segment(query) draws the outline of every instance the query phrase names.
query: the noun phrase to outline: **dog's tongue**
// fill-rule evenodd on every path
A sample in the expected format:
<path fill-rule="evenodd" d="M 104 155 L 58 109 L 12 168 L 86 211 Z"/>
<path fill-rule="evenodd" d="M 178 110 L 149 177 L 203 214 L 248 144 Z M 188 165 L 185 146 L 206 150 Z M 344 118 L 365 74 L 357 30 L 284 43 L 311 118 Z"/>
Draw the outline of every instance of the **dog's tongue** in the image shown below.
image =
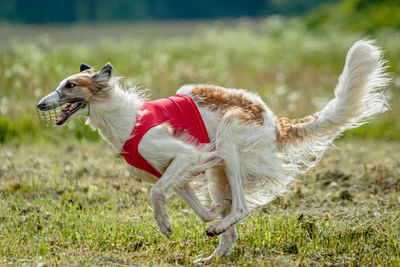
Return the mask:
<path fill-rule="evenodd" d="M 57 118 L 56 123 L 57 124 L 64 121 L 65 120 L 70 116 L 72 111 L 79 105 L 77 104 L 69 104 L 61 111 L 61 115 Z"/>
<path fill-rule="evenodd" d="M 56 123 L 57 124 L 63 121 L 68 118 L 69 113 L 69 109 L 70 105 L 67 106 L 63 109 L 62 110 L 60 116 L 57 118 Z"/>

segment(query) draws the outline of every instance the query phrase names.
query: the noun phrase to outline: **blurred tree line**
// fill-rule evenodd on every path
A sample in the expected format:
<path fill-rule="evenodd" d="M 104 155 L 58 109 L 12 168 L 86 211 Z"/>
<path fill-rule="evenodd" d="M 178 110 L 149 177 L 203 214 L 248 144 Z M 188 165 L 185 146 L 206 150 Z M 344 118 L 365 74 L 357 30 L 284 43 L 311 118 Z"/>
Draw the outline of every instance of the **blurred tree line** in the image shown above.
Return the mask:
<path fill-rule="evenodd" d="M 0 21 L 4 21 L 20 23 L 59 23 L 92 22 L 132 21 L 145 20 L 180 19 L 198 19 L 231 18 L 246 16 L 254 17 L 265 16 L 273 14 L 292 15 L 299 15 L 303 14 L 309 10 L 318 6 L 322 3 L 331 2 L 338 2 L 338 0 L 221 0 L 133 0 L 34 0 L 30 1 L 22 0 L 0 0 Z"/>
<path fill-rule="evenodd" d="M 400 30 L 400 0 L 344 0 L 336 4 L 323 4 L 305 16 L 305 20 L 309 28 L 314 29 L 322 28 L 326 26 L 329 27 L 334 25 L 343 30 L 358 32 L 373 33 L 378 30 L 387 29 L 391 29 Z"/>

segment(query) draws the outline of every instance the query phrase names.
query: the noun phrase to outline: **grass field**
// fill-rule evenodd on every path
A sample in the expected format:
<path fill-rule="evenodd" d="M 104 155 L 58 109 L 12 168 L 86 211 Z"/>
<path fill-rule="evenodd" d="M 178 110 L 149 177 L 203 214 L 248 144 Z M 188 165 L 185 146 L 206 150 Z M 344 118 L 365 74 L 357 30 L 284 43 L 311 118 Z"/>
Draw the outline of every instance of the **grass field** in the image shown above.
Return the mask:
<path fill-rule="evenodd" d="M 168 202 L 174 233 L 168 241 L 157 228 L 149 201 L 149 185 L 127 177 L 123 160 L 115 155 L 105 144 L 88 144 L 69 141 L 55 145 L 41 144 L 20 146 L 8 145 L 2 147 L 0 158 L 2 165 L 0 173 L 0 265 L 34 265 L 40 262 L 61 266 L 72 265 L 90 266 L 103 264 L 111 266 L 164 264 L 169 265 L 189 265 L 200 255 L 209 255 L 217 244 L 218 238 L 210 238 L 205 235 L 206 225 L 199 220 L 187 205 L 174 196 Z M 400 265 L 400 197 L 398 193 L 400 189 L 400 144 L 396 142 L 368 141 L 342 142 L 338 143 L 339 149 L 331 149 L 316 168 L 293 184 L 290 191 L 266 206 L 253 211 L 249 217 L 239 224 L 239 239 L 231 255 L 217 264 L 254 266 L 267 265 L 282 266 L 302 264 L 307 265 L 396 266 Z"/>
<path fill-rule="evenodd" d="M 333 97 L 333 89 L 343 66 L 346 53 L 351 44 L 365 36 L 360 33 L 349 32 L 333 27 L 311 32 L 301 20 L 272 17 L 265 20 L 249 20 L 208 22 L 150 23 L 114 25 L 42 26 L 0 26 L 0 265 L 30 266 L 42 263 L 61 266 L 190 265 L 197 257 L 210 255 L 219 240 L 205 236 L 206 227 L 182 201 L 172 195 L 168 205 L 175 233 L 168 241 L 157 228 L 149 201 L 149 185 L 128 177 L 123 160 L 79 119 L 71 121 L 66 127 L 46 129 L 40 126 L 36 117 L 35 104 L 42 96 L 55 89 L 61 80 L 78 71 L 81 61 L 99 68 L 108 61 L 114 65 L 114 73 L 126 77 L 124 84 L 151 88 L 149 99 L 168 96 L 185 83 L 206 83 L 245 89 L 258 93 L 277 115 L 297 118 L 316 112 Z M 257 209 L 239 225 L 239 239 L 230 256 L 212 265 L 280 266 L 297 265 L 400 266 L 400 90 L 400 32 L 385 29 L 372 36 L 385 51 L 393 78 L 387 92 L 391 97 L 391 109 L 368 124 L 346 133 L 336 142 L 340 149 L 331 149 L 316 168 L 293 183 L 289 192 L 266 206 Z"/>

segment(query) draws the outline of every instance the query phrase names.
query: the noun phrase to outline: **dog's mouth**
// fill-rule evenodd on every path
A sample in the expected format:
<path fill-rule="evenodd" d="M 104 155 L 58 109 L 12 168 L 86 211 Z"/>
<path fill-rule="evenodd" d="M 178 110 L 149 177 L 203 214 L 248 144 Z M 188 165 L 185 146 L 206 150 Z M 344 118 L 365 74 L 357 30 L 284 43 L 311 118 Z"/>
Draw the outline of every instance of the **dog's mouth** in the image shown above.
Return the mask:
<path fill-rule="evenodd" d="M 86 105 L 86 101 L 84 101 L 80 100 L 75 102 L 69 103 L 63 108 L 62 107 L 61 112 L 57 119 L 56 118 L 55 124 L 59 126 L 64 124 L 68 119 L 68 118 L 80 109 L 82 108 Z"/>
<path fill-rule="evenodd" d="M 37 106 L 37 110 L 40 122 L 44 125 L 49 126 L 60 126 L 66 123 L 71 116 L 75 113 L 82 108 L 86 106 L 87 101 L 81 98 L 77 98 L 75 99 L 69 99 L 63 103 L 57 103 L 56 105 L 50 106 L 44 104 L 40 104 Z"/>

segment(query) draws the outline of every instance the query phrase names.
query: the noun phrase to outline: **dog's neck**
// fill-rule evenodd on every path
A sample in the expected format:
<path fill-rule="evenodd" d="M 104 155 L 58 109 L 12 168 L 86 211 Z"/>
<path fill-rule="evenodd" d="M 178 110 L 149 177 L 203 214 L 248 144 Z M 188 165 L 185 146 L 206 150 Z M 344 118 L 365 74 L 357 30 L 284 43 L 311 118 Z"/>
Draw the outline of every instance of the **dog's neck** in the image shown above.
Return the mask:
<path fill-rule="evenodd" d="M 91 104 L 91 112 L 86 124 L 90 125 L 92 128 L 97 129 L 102 137 L 109 143 L 110 143 L 116 152 L 121 152 L 122 147 L 126 140 L 130 138 L 132 130 L 134 126 L 139 108 L 143 101 L 138 95 L 133 92 L 128 92 L 122 89 L 116 83 L 111 89 L 108 100 Z"/>

